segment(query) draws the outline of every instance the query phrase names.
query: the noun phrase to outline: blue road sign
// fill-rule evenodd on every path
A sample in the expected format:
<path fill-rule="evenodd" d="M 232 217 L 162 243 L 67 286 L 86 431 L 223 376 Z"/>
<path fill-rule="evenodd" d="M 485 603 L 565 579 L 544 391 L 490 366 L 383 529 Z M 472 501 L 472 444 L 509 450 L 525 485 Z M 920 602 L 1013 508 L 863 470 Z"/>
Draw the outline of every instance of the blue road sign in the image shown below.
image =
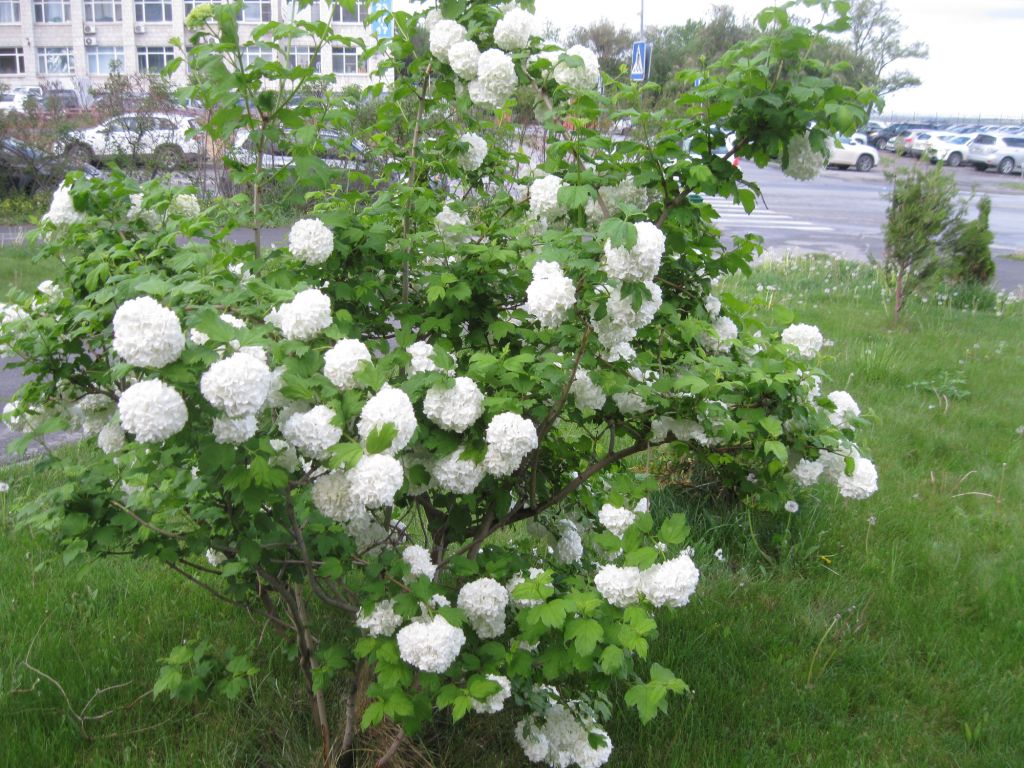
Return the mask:
<path fill-rule="evenodd" d="M 648 43 L 644 41 L 637 41 L 632 44 L 630 71 L 630 80 L 637 82 L 641 82 L 646 79 L 648 58 Z"/>
<path fill-rule="evenodd" d="M 371 29 L 374 36 L 378 39 L 389 39 L 393 37 L 394 30 L 392 21 L 388 18 L 381 18 L 372 22 Z M 372 14 L 382 10 L 392 11 L 392 0 L 374 0 L 371 5 L 370 12 Z"/>

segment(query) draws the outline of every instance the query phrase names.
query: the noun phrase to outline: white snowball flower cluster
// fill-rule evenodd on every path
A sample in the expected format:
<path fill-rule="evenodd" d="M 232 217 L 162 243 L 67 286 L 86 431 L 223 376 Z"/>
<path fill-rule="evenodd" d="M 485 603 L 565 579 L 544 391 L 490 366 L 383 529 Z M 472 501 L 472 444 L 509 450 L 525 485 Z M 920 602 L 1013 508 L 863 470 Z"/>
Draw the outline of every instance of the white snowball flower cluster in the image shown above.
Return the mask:
<path fill-rule="evenodd" d="M 354 375 L 364 363 L 369 363 L 372 359 L 371 353 L 364 343 L 358 340 L 345 338 L 337 341 L 333 347 L 324 354 L 324 374 L 331 382 L 341 390 L 356 388 L 360 385 L 355 380 Z"/>
<path fill-rule="evenodd" d="M 434 8 L 426 13 L 420 20 L 420 25 L 423 30 L 429 34 L 437 23 L 444 19 L 440 9 Z"/>
<path fill-rule="evenodd" d="M 403 623 L 403 619 L 394 610 L 394 600 L 383 600 L 374 605 L 372 611 L 367 614 L 362 608 L 357 615 L 355 623 L 357 627 L 370 637 L 391 637 Z"/>
<path fill-rule="evenodd" d="M 641 395 L 633 392 L 613 393 L 612 398 L 617 408 L 623 416 L 629 416 L 639 415 L 649 411 L 651 407 L 645 401 Z"/>
<path fill-rule="evenodd" d="M 489 674 L 485 676 L 499 685 L 502 689 L 493 694 L 483 701 L 474 700 L 471 705 L 474 712 L 481 714 L 493 714 L 502 711 L 506 700 L 511 697 L 512 692 L 511 687 L 511 682 L 506 676 Z"/>
<path fill-rule="evenodd" d="M 174 312 L 164 307 L 151 297 L 144 296 L 126 301 L 115 313 L 113 320 L 113 347 L 116 353 L 130 365 L 148 368 L 161 368 L 177 360 L 184 348 L 185 338 L 178 319 Z"/>
<path fill-rule="evenodd" d="M 131 205 L 127 215 L 128 219 L 133 221 L 137 220 L 142 222 L 151 228 L 155 228 L 161 225 L 161 220 L 159 214 L 150 208 L 144 208 L 144 195 L 141 193 L 130 194 L 129 199 Z"/>
<path fill-rule="evenodd" d="M 518 599 L 511 596 L 516 587 L 524 583 L 528 580 L 533 580 L 544 574 L 544 570 L 539 568 L 534 567 L 529 569 L 527 577 L 524 577 L 521 572 L 514 575 L 506 586 L 506 588 L 514 604 L 521 607 L 530 607 L 543 604 L 543 600 L 527 599 Z"/>
<path fill-rule="evenodd" d="M 457 607 L 464 612 L 477 635 L 483 639 L 491 639 L 499 636 L 505 632 L 506 612 L 509 596 L 505 587 L 492 578 L 486 577 L 465 584 L 458 594 Z"/>
<path fill-rule="evenodd" d="M 800 459 L 794 467 L 792 471 L 792 475 L 799 485 L 806 487 L 813 485 L 818 481 L 824 469 L 823 465 L 820 461 L 814 460 Z"/>
<path fill-rule="evenodd" d="M 475 104 L 500 108 L 512 95 L 518 85 L 518 81 L 513 61 L 507 54 L 497 49 L 491 49 L 481 53 L 477 66 L 477 77 L 469 83 L 469 96 Z"/>
<path fill-rule="evenodd" d="M 406 352 L 412 357 L 406 369 L 407 376 L 411 376 L 423 372 L 446 372 L 451 373 L 451 369 L 441 369 L 434 361 L 436 351 L 434 346 L 428 342 L 418 341 L 406 348 Z M 446 354 L 450 364 L 451 358 Z"/>
<path fill-rule="evenodd" d="M 714 320 L 712 324 L 713 335 L 705 334 L 702 340 L 704 345 L 709 351 L 716 352 L 724 352 L 728 351 L 732 344 L 738 337 L 738 327 L 732 319 L 725 315 L 721 315 Z"/>
<path fill-rule="evenodd" d="M 648 281 L 644 284 L 650 293 L 650 298 L 644 300 L 638 310 L 634 310 L 631 299 L 622 295 L 619 285 L 604 286 L 601 290 L 607 291 L 606 314 L 600 320 L 594 319 L 596 307 L 592 311 L 592 322 L 601 344 L 609 351 L 620 349 L 633 340 L 638 332 L 652 322 L 663 301 L 661 287 L 653 281 Z M 616 356 L 624 359 L 631 359 L 634 355 L 627 347 L 625 353 L 621 352 Z M 608 360 L 614 362 L 610 354 Z"/>
<path fill-rule="evenodd" d="M 539 26 L 534 15 L 518 7 L 512 7 L 497 23 L 493 33 L 495 44 L 500 48 L 506 51 L 513 52 L 528 46 L 532 37 L 539 36 Z"/>
<path fill-rule="evenodd" d="M 610 239 L 605 242 L 603 268 L 610 278 L 617 280 L 651 281 L 658 274 L 665 249 L 665 235 L 652 222 L 640 222 L 636 224 L 637 240 L 632 248 L 614 247 Z"/>
<path fill-rule="evenodd" d="M 81 430 L 85 435 L 90 436 L 99 432 L 109 420 L 114 403 L 106 395 L 98 394 L 89 394 L 72 403 L 68 408 L 68 414 L 74 427 Z"/>
<path fill-rule="evenodd" d="M 601 595 L 613 606 L 623 608 L 638 602 L 640 594 L 641 573 L 639 568 L 633 566 L 621 567 L 610 564 L 601 566 L 594 578 L 595 586 Z"/>
<path fill-rule="evenodd" d="M 565 61 L 559 61 L 554 67 L 553 76 L 559 84 L 575 90 L 595 89 L 600 81 L 600 68 L 597 56 L 592 50 L 582 45 L 574 45 L 564 52 L 568 56 L 572 56 L 582 58 L 582 64 L 573 65 Z"/>
<path fill-rule="evenodd" d="M 467 38 L 467 30 L 460 24 L 454 21 L 442 18 L 434 23 L 429 32 L 429 47 L 432 54 L 443 62 L 448 63 L 450 49 L 456 44 L 463 41 Z"/>
<path fill-rule="evenodd" d="M 824 339 L 820 331 L 816 326 L 805 324 L 794 324 L 787 327 L 782 333 L 781 338 L 784 343 L 797 347 L 800 356 L 807 359 L 814 358 L 824 345 Z"/>
<path fill-rule="evenodd" d="M 334 233 L 320 220 L 315 218 L 298 220 L 292 226 L 289 232 L 288 247 L 291 254 L 296 258 L 309 265 L 318 265 L 324 263 L 332 254 L 334 250 Z"/>
<path fill-rule="evenodd" d="M 529 190 L 529 217 L 536 220 L 554 218 L 563 211 L 558 199 L 559 191 L 567 184 L 559 177 L 552 174 L 537 179 L 531 183 Z"/>
<path fill-rule="evenodd" d="M 637 187 L 633 176 L 628 176 L 615 185 L 606 185 L 599 188 L 598 193 L 605 206 L 601 206 L 597 199 L 593 199 L 588 202 L 585 211 L 588 218 L 591 222 L 597 223 L 607 218 L 604 208 L 607 208 L 607 215 L 615 216 L 618 212 L 633 208 L 646 209 L 650 201 L 648 191 L 642 187 Z"/>
<path fill-rule="evenodd" d="M 806 134 L 800 134 L 792 137 L 787 145 L 788 161 L 783 167 L 783 172 L 788 176 L 801 181 L 811 180 L 817 176 L 824 167 L 826 159 L 820 152 L 812 147 L 809 138 Z"/>
<path fill-rule="evenodd" d="M 205 557 L 210 566 L 216 568 L 224 564 L 227 559 L 223 553 L 208 547 L 205 553 Z"/>
<path fill-rule="evenodd" d="M 599 410 L 603 407 L 607 399 L 604 392 L 590 377 L 588 372 L 582 368 L 578 368 L 569 390 L 574 398 L 576 406 L 582 410 L 586 409 Z"/>
<path fill-rule="evenodd" d="M 635 515 L 634 511 L 627 508 L 618 507 L 606 502 L 599 511 L 598 518 L 601 524 L 616 536 L 621 538 L 630 525 L 635 521 Z"/>
<path fill-rule="evenodd" d="M 487 448 L 484 460 L 484 465 L 488 473 L 496 477 L 508 476 L 518 469 L 525 456 L 538 447 L 538 437 L 535 425 L 531 421 L 511 412 L 505 412 L 494 417 L 488 425 L 485 436 Z"/>
<path fill-rule="evenodd" d="M 463 80 L 472 80 L 477 77 L 480 52 L 476 43 L 471 40 L 464 40 L 452 45 L 448 51 L 448 61 L 454 72 Z"/>
<path fill-rule="evenodd" d="M 652 566 L 640 573 L 640 590 L 650 603 L 657 607 L 667 606 L 672 607 L 684 607 L 696 589 L 700 574 L 688 552 L 683 552 L 671 560 Z"/>
<path fill-rule="evenodd" d="M 435 228 L 440 235 L 448 242 L 456 242 L 464 238 L 463 234 L 456 232 L 456 228 L 466 228 L 470 226 L 470 222 L 469 218 L 466 214 L 455 211 L 446 203 L 441 211 L 435 217 Z"/>
<path fill-rule="evenodd" d="M 418 545 L 410 545 L 403 550 L 402 557 L 405 562 L 410 566 L 410 576 L 415 579 L 420 576 L 425 576 L 432 581 L 438 568 L 432 561 L 430 553 L 425 547 Z"/>
<path fill-rule="evenodd" d="M 704 300 L 704 305 L 709 317 L 713 319 L 718 317 L 721 314 L 722 304 L 720 299 L 712 294 L 708 294 Z"/>
<path fill-rule="evenodd" d="M 543 762 L 554 768 L 568 768 L 575 765 L 579 768 L 599 768 L 607 762 L 612 751 L 612 743 L 607 733 L 590 720 L 580 722 L 569 708 L 558 702 L 552 702 L 546 712 L 542 724 L 534 717 L 518 722 L 515 733 L 516 738 L 530 762 Z M 590 743 L 590 734 L 597 734 L 604 740 L 601 747 L 593 747 Z"/>
<path fill-rule="evenodd" d="M 851 445 L 839 452 L 821 452 L 819 459 L 824 468 L 822 474 L 835 482 L 841 495 L 845 498 L 864 500 L 877 492 L 878 472 L 872 461 L 862 456 L 856 446 Z M 846 456 L 852 457 L 854 465 L 852 474 L 846 475 Z"/>
<path fill-rule="evenodd" d="M 250 439 L 257 433 L 257 420 L 254 414 L 246 414 L 238 418 L 218 417 L 213 420 L 212 429 L 216 443 L 239 445 Z"/>
<path fill-rule="evenodd" d="M 533 279 L 527 289 L 527 299 L 524 305 L 525 311 L 535 318 L 542 328 L 553 328 L 563 323 L 568 312 L 576 302 L 575 288 L 572 280 L 565 276 L 560 263 L 547 261 L 537 261 L 532 268 Z"/>
<path fill-rule="evenodd" d="M 12 431 L 23 433 L 35 431 L 45 419 L 44 413 L 22 407 L 20 400 L 12 400 L 4 405 L 0 421 L 5 422 Z"/>
<path fill-rule="evenodd" d="M 186 193 L 175 195 L 168 207 L 168 215 L 179 218 L 186 219 L 192 219 L 198 217 L 201 212 L 201 207 L 196 194 Z"/>
<path fill-rule="evenodd" d="M 270 390 L 272 375 L 268 366 L 261 360 L 251 355 L 240 352 L 214 363 L 202 376 L 200 382 L 200 390 L 205 399 L 213 406 L 222 410 L 230 417 L 235 418 L 258 413 L 265 403 Z"/>
<path fill-rule="evenodd" d="M 118 401 L 118 414 L 123 429 L 134 435 L 136 440 L 141 443 L 160 443 L 177 433 L 184 427 L 188 419 L 188 412 L 184 401 L 178 392 L 172 387 L 159 380 L 153 379 L 136 383 L 123 392 Z"/>
<path fill-rule="evenodd" d="M 393 457 L 385 454 L 374 454 L 362 457 L 348 475 L 352 497 L 356 503 L 369 509 L 374 509 L 393 505 L 395 496 L 403 484 L 404 474 L 401 463 Z"/>
<path fill-rule="evenodd" d="M 336 415 L 332 409 L 323 405 L 317 405 L 307 411 L 295 413 L 289 416 L 281 428 L 282 436 L 303 455 L 315 459 L 325 459 L 331 448 L 341 440 L 343 430 L 332 423 Z"/>
<path fill-rule="evenodd" d="M 467 132 L 460 136 L 460 142 L 468 144 L 468 148 L 456 158 L 460 167 L 467 172 L 471 172 L 480 168 L 486 157 L 488 150 L 487 140 L 475 133 Z"/>
<path fill-rule="evenodd" d="M 701 425 L 694 421 L 663 416 L 656 419 L 652 422 L 652 439 L 655 443 L 664 442 L 670 432 L 680 441 L 689 442 L 695 442 L 703 446 L 708 446 L 711 442 Z"/>
<path fill-rule="evenodd" d="M 835 406 L 835 410 L 829 414 L 829 420 L 835 426 L 841 428 L 850 428 L 852 419 L 859 416 L 861 412 L 859 406 L 850 394 L 845 391 L 834 391 L 829 393 L 828 397 Z"/>
<path fill-rule="evenodd" d="M 352 494 L 350 480 L 348 474 L 339 470 L 318 476 L 313 484 L 311 496 L 314 505 L 324 516 L 343 523 L 349 523 L 359 521 L 366 517 L 365 509 L 355 499 Z"/>
<path fill-rule="evenodd" d="M 431 477 L 438 487 L 448 492 L 460 494 L 473 493 L 486 474 L 484 466 L 473 461 L 460 458 L 464 449 L 459 448 L 433 464 L 430 470 Z"/>
<path fill-rule="evenodd" d="M 332 311 L 329 297 L 317 289 L 307 289 L 298 293 L 292 301 L 285 303 L 267 315 L 267 321 L 281 330 L 286 339 L 303 341 L 310 340 L 332 324 Z"/>
<path fill-rule="evenodd" d="M 111 421 L 102 428 L 97 437 L 97 445 L 105 455 L 110 455 L 116 453 L 124 447 L 125 443 L 125 433 L 118 421 Z"/>
<path fill-rule="evenodd" d="M 554 549 L 555 558 L 560 562 L 566 565 L 582 561 L 583 550 L 582 539 L 576 526 L 572 521 L 565 519 L 558 521 L 560 535 Z"/>
<path fill-rule="evenodd" d="M 403 390 L 385 384 L 379 392 L 369 399 L 362 409 L 357 427 L 360 438 L 364 445 L 373 431 L 381 428 L 386 424 L 392 424 L 397 431 L 390 446 L 383 452 L 392 456 L 408 445 L 417 426 L 416 417 L 411 400 Z"/>
<path fill-rule="evenodd" d="M 424 415 L 435 424 L 445 430 L 462 433 L 476 422 L 483 413 L 484 395 L 474 381 L 467 377 L 457 377 L 450 388 L 445 388 L 440 385 L 431 386 L 424 397 L 423 406 Z"/>
<path fill-rule="evenodd" d="M 397 637 L 400 656 L 405 662 L 424 672 L 444 673 L 458 657 L 466 638 L 462 630 L 451 625 L 441 616 L 436 616 L 429 622 L 414 622 L 399 630 Z"/>
<path fill-rule="evenodd" d="M 58 226 L 74 224 L 84 219 L 84 214 L 75 210 L 70 188 L 63 184 L 55 190 L 48 212 L 42 217 L 42 221 L 51 223 Z"/>
<path fill-rule="evenodd" d="M 63 296 L 63 290 L 60 285 L 51 280 L 47 279 L 39 283 L 36 289 L 37 292 L 43 296 L 45 300 L 60 300 Z"/>

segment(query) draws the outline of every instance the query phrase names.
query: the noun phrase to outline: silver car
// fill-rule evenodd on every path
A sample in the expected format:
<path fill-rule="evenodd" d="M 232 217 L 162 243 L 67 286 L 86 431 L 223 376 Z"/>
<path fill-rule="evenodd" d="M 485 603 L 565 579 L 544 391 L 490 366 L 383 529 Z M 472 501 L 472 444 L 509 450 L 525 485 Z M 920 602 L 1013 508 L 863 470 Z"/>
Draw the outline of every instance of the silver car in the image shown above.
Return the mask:
<path fill-rule="evenodd" d="M 983 133 L 975 137 L 968 145 L 967 162 L 980 171 L 985 171 L 991 168 L 996 168 L 1000 174 L 1008 175 L 1024 166 L 1024 137 L 1002 135 L 991 133 Z"/>

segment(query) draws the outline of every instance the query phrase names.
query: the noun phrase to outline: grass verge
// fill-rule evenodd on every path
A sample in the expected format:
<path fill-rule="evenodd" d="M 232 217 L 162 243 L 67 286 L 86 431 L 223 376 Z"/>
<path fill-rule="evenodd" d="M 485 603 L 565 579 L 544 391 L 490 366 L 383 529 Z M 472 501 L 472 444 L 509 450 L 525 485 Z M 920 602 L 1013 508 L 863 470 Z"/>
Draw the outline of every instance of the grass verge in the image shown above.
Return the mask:
<path fill-rule="evenodd" d="M 0 302 L 8 290 L 14 288 L 24 290 L 31 290 L 44 280 L 49 279 L 55 279 L 61 266 L 53 261 L 44 261 L 34 262 L 32 257 L 36 249 L 30 244 L 0 246 Z"/>

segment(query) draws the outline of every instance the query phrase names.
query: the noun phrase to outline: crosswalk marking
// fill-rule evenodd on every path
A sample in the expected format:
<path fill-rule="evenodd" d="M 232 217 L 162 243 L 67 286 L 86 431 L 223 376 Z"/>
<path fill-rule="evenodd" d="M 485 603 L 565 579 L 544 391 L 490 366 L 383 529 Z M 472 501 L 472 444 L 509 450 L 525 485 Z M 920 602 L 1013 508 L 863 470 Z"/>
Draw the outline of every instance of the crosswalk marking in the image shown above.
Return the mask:
<path fill-rule="evenodd" d="M 787 230 L 805 232 L 835 232 L 833 227 L 817 224 L 768 209 L 758 207 L 749 215 L 741 206 L 721 198 L 712 198 L 707 200 L 719 215 L 717 222 L 722 229 L 744 228 L 750 231 L 771 230 Z"/>

